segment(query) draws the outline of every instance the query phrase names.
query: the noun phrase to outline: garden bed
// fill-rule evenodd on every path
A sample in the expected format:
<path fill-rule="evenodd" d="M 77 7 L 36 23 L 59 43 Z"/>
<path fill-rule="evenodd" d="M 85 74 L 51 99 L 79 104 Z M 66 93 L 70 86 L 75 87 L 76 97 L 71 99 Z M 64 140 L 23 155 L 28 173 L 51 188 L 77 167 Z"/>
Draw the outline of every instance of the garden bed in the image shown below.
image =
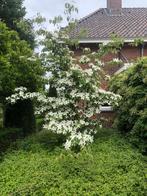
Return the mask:
<path fill-rule="evenodd" d="M 146 194 L 145 188 L 146 184 L 145 179 L 145 173 L 147 173 L 145 166 L 145 158 L 135 149 L 118 133 L 114 130 L 110 129 L 102 129 L 104 130 L 99 130 L 95 142 L 87 147 L 78 154 L 70 151 L 66 151 L 62 146 L 63 136 L 57 136 L 46 131 L 43 131 L 16 143 L 9 150 L 1 159 L 0 166 L 0 195 L 6 196 L 11 195 L 57 195 L 75 196 L 92 195 L 137 195 L 142 196 Z"/>

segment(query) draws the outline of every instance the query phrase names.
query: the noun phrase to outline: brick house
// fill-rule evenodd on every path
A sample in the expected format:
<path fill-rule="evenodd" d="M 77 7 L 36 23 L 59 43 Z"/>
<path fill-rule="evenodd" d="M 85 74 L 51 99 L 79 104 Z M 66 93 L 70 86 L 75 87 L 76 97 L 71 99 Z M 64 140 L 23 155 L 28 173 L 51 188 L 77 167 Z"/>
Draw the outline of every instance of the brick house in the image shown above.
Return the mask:
<path fill-rule="evenodd" d="M 107 0 L 107 8 L 103 8 L 96 11 L 78 21 L 76 28 L 71 32 L 71 37 L 77 37 L 82 29 L 86 29 L 86 36 L 79 39 L 79 49 L 75 50 L 76 56 L 80 56 L 81 52 L 81 48 L 87 47 L 92 49 L 93 51 L 98 49 L 98 45 L 101 43 L 108 43 L 111 39 L 111 34 L 116 34 L 124 39 L 124 46 L 118 54 L 110 54 L 104 57 L 104 62 L 112 60 L 114 58 L 118 58 L 123 61 L 123 65 L 121 67 L 120 65 L 112 67 L 108 66 L 105 66 L 104 69 L 108 75 L 112 76 L 113 75 L 119 73 L 127 68 L 128 63 L 138 58 L 143 56 L 147 56 L 147 8 L 122 8 L 122 0 Z M 144 40 L 143 44 L 135 47 L 129 43 L 133 43 L 136 38 L 140 38 Z M 105 108 L 104 106 L 103 111 L 105 116 L 109 118 L 112 114 L 111 108 Z M 106 89 L 107 84 L 104 83 L 102 87 Z"/>
<path fill-rule="evenodd" d="M 116 55 L 109 55 L 105 57 L 104 61 L 112 60 L 110 59 L 114 58 L 118 58 L 122 60 L 124 64 L 129 62 L 134 59 L 137 59 L 138 57 L 147 56 L 147 8 L 122 8 L 122 0 L 107 0 L 107 8 L 103 8 L 98 10 L 87 16 L 78 21 L 76 28 L 72 32 L 71 37 L 78 37 L 80 30 L 85 29 L 86 31 L 86 36 L 79 39 L 80 47 L 88 47 L 94 50 L 98 48 L 98 44 L 103 43 L 108 43 L 111 39 L 111 34 L 116 34 L 124 39 L 125 44 L 121 51 Z M 129 45 L 137 38 L 140 38 L 144 40 L 144 43 L 137 47 Z M 108 74 L 113 75 L 118 71 L 118 67 L 115 67 L 115 70 L 108 70 Z M 76 55 L 80 54 L 80 49 L 76 51 Z"/>

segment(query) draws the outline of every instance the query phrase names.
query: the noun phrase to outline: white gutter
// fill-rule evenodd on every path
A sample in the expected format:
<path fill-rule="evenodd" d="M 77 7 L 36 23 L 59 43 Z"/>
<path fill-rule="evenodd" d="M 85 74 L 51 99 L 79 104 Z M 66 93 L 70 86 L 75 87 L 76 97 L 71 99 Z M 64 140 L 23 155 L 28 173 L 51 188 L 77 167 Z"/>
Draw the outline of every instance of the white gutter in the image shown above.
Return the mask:
<path fill-rule="evenodd" d="M 93 40 L 95 39 L 83 39 L 78 41 L 80 42 L 78 43 L 102 43 L 109 44 L 107 43 L 114 41 L 110 39 L 109 40 L 105 39 L 102 40 L 100 39 L 101 40 L 97 39 Z M 127 43 L 131 43 L 135 41 L 133 40 L 137 38 L 135 38 L 133 39 L 125 39 L 124 42 Z M 144 42 L 147 42 L 147 39 L 144 39 Z"/>
<path fill-rule="evenodd" d="M 110 40 L 104 39 L 99 39 L 101 40 L 97 39 L 93 40 L 95 39 L 82 39 L 78 41 L 79 44 L 92 43 L 102 43 L 107 44 L 113 41 L 114 40 L 108 39 Z M 133 39 L 126 39 L 125 38 L 124 43 L 133 43 L 134 41 L 134 39 L 137 39 L 135 38 Z M 59 41 L 59 43 L 64 43 L 64 41 Z M 147 39 L 144 39 L 144 42 L 147 42 Z"/>
<path fill-rule="evenodd" d="M 80 40 L 77 42 L 82 43 L 103 43 L 107 44 L 113 40 L 88 40 L 84 39 L 86 40 Z"/>

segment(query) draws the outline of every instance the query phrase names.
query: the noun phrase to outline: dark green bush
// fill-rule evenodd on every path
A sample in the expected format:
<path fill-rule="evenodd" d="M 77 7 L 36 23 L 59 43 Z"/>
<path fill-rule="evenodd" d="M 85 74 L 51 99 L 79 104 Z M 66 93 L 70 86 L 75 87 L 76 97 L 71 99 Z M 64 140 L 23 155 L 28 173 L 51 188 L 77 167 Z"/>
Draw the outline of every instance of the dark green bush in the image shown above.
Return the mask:
<path fill-rule="evenodd" d="M 37 117 L 36 118 L 36 129 L 37 131 L 41 131 L 43 127 L 44 119 L 45 118 Z"/>
<path fill-rule="evenodd" d="M 3 127 L 3 112 L 1 104 L 0 105 L 0 128 Z"/>
<path fill-rule="evenodd" d="M 95 142 L 77 154 L 70 151 L 65 151 L 61 145 L 61 137 L 55 135 L 46 131 L 40 132 L 36 135 L 15 144 L 3 158 L 0 164 L 0 195 L 4 196 L 11 195 L 15 196 L 38 195 L 54 195 L 52 196 L 61 195 L 71 196 L 111 195 L 117 196 L 119 195 L 146 196 L 145 163 L 141 154 L 131 147 L 131 145 L 123 138 L 112 130 L 107 130 L 101 130 L 98 132 L 98 136 Z"/>
<path fill-rule="evenodd" d="M 6 128 L 8 129 L 4 128 L 0 128 L 0 140 L 2 140 L 5 136 L 6 138 L 8 134 L 11 134 L 21 132 L 22 134 L 22 129 L 20 132 L 20 129 L 14 128 Z"/>
<path fill-rule="evenodd" d="M 12 105 L 8 104 L 6 108 L 5 115 L 4 125 L 6 128 L 9 127 L 19 128 L 23 129 L 24 136 L 28 135 L 36 130 L 36 124 L 35 120 L 34 109 L 33 104 L 31 100 L 26 100 L 22 101 L 18 101 L 16 104 Z"/>
<path fill-rule="evenodd" d="M 23 132 L 22 129 L 14 128 L 6 128 L 8 129 L 4 128 L 0 128 L 0 153 L 1 153 L 9 147 L 9 145 L 17 139 L 22 137 L 23 136 Z"/>
<path fill-rule="evenodd" d="M 113 91 L 122 95 L 122 99 L 120 105 L 118 109 L 117 114 L 116 124 L 118 129 L 125 133 L 129 134 L 129 138 L 130 138 L 132 142 L 133 140 L 135 145 L 139 146 L 145 153 L 147 150 L 147 142 L 146 144 L 147 138 L 147 58 L 144 58 L 140 60 L 133 66 L 126 71 L 116 76 L 112 79 L 110 87 Z"/>

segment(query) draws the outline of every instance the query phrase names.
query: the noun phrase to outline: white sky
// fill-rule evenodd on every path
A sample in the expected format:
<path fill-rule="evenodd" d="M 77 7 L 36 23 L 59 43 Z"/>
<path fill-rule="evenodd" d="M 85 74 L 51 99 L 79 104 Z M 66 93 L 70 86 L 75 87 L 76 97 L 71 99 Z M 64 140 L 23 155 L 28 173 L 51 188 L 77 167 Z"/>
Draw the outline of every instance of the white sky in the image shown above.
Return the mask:
<path fill-rule="evenodd" d="M 61 14 L 63 14 L 65 1 L 66 2 L 71 2 L 71 0 L 24 0 L 24 6 L 26 7 L 27 13 L 27 17 L 29 18 L 33 18 L 31 17 L 36 16 L 37 13 L 41 13 L 40 14 L 48 19 L 50 19 Z M 78 7 L 79 11 L 78 18 L 79 18 L 83 17 L 96 10 L 100 8 L 102 8 L 106 7 L 106 1 L 108 0 L 74 0 L 76 3 L 76 7 Z M 122 0 L 123 6 L 124 7 L 147 7 L 147 0 Z"/>

